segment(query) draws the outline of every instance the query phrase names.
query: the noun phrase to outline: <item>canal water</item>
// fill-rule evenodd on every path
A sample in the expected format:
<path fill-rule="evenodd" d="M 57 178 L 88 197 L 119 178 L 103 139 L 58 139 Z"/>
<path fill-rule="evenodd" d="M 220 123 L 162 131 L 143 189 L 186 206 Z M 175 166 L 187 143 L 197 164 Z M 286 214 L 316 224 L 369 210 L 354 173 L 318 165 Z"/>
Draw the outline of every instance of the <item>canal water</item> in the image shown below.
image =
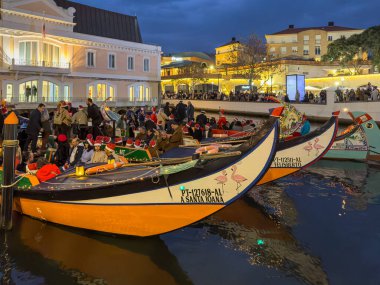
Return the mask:
<path fill-rule="evenodd" d="M 370 167 L 362 163 L 322 161 L 307 170 L 260 187 L 254 188 L 242 199 L 207 219 L 189 227 L 156 237 L 144 238 L 113 236 L 48 224 L 15 214 L 13 231 L 1 236 L 0 278 L 3 284 L 153 284 L 161 285 L 180 284 L 281 284 L 380 284 L 380 169 Z"/>

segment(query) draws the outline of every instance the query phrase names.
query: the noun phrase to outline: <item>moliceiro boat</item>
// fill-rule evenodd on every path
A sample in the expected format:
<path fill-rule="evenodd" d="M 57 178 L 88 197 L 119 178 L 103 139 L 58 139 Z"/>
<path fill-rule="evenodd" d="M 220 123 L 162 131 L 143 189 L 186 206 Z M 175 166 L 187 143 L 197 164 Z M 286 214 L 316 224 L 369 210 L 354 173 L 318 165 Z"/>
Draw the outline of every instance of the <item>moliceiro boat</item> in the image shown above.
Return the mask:
<path fill-rule="evenodd" d="M 380 159 L 380 131 L 376 123 L 370 115 L 364 112 L 349 112 L 350 117 L 353 119 L 354 123 L 344 130 L 341 135 L 337 136 L 330 150 L 326 154 L 324 158 L 330 159 L 356 160 L 363 161 Z"/>
<path fill-rule="evenodd" d="M 294 173 L 315 163 L 323 157 L 330 148 L 335 139 L 338 128 L 338 120 L 339 112 L 334 112 L 332 117 L 324 125 L 310 133 L 304 136 L 298 137 L 288 141 L 281 141 L 278 146 L 277 152 L 270 168 L 261 180 L 256 184 L 259 185 L 270 182 Z"/>
<path fill-rule="evenodd" d="M 104 173 L 91 176 L 78 176 L 74 174 L 66 173 L 46 182 L 39 184 L 31 177 L 22 178 L 14 193 L 15 197 L 16 210 L 23 214 L 42 220 L 68 226 L 109 233 L 139 236 L 150 236 L 166 233 L 187 226 L 204 218 L 227 206 L 243 195 L 262 178 L 270 166 L 276 152 L 279 133 L 278 114 L 282 113 L 282 107 L 272 113 L 272 117 L 255 136 L 250 137 L 247 141 L 231 152 L 219 153 L 206 159 L 202 157 L 179 164 L 165 166 L 161 165 L 147 166 L 131 165 Z"/>

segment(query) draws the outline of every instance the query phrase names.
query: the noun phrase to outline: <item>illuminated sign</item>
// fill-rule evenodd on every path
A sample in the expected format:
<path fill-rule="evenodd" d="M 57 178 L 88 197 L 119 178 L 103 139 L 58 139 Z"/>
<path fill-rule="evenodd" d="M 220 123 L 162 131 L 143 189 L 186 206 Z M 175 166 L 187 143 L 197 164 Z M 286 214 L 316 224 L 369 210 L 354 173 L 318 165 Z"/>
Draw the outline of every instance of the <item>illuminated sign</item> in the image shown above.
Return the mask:
<path fill-rule="evenodd" d="M 302 102 L 304 98 L 305 94 L 305 76 L 303 75 L 287 75 L 286 80 L 287 91 L 286 91 L 289 98 L 292 101 Z M 297 92 L 297 90 L 299 94 L 299 98 L 296 98 Z"/>

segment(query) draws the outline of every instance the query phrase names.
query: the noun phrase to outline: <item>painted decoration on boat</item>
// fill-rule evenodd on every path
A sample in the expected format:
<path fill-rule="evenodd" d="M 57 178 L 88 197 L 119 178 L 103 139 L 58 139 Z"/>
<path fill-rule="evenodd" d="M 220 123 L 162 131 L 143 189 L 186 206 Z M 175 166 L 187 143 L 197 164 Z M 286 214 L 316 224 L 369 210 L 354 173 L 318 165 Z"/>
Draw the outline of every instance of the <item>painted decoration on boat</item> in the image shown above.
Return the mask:
<path fill-rule="evenodd" d="M 362 127 L 360 126 L 354 133 L 347 137 L 342 140 L 335 141 L 331 147 L 331 150 L 343 150 L 362 151 L 368 151 L 368 145 L 366 136 L 364 131 Z M 343 133 L 347 133 L 346 131 Z"/>
<path fill-rule="evenodd" d="M 284 111 L 280 119 L 280 138 L 284 138 L 290 136 L 295 132 L 301 128 L 305 118 L 303 114 L 297 110 L 294 106 L 289 104 L 285 104 L 284 107 Z"/>

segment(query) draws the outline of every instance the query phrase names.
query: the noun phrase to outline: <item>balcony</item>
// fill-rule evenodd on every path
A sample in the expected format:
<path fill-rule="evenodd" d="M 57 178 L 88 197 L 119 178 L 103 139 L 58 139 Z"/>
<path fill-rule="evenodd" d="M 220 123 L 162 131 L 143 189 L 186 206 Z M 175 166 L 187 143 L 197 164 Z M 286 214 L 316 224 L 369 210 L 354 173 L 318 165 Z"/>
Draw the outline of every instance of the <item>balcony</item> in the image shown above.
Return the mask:
<path fill-rule="evenodd" d="M 70 63 L 64 62 L 39 61 L 35 60 L 22 60 L 12 59 L 12 62 L 9 68 L 10 71 L 21 72 L 34 73 L 57 74 L 69 74 L 71 68 Z"/>

